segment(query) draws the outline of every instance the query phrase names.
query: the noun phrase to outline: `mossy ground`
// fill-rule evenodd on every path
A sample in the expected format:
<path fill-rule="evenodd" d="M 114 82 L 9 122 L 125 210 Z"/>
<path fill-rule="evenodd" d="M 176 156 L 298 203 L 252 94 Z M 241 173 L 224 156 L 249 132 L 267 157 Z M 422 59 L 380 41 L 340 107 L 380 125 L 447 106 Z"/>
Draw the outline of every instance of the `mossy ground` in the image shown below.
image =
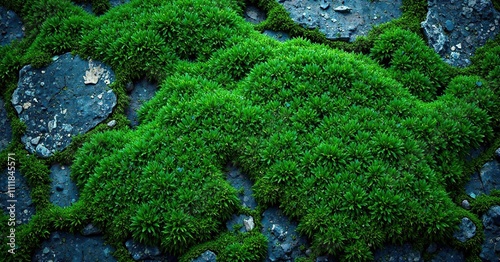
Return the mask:
<path fill-rule="evenodd" d="M 270 0 L 250 1 L 268 12 L 268 20 L 254 28 L 241 17 L 243 2 L 214 0 L 136 1 L 108 10 L 109 6 L 98 7 L 102 16 L 90 15 L 69 1 L 1 1 L 0 5 L 16 10 L 26 24 L 27 36 L 22 42 L 0 48 L 0 84 L 3 97 L 7 102 L 16 86 L 17 71 L 25 64 L 46 65 L 52 56 L 69 51 L 107 63 L 116 71 L 118 80 L 112 87 L 118 95 L 118 105 L 112 116 L 119 122 L 111 131 L 105 124 L 75 139 L 69 149 L 45 161 L 29 156 L 18 141 L 24 129 L 11 106 L 7 108 L 14 130 L 14 143 L 0 154 L 5 160 L 7 152 L 16 152 L 21 169 L 31 187 L 37 213 L 29 224 L 18 227 L 18 251 L 12 261 L 29 261 L 32 251 L 54 230 L 78 231 L 90 221 L 104 229 L 107 240 L 117 248 L 115 255 L 121 262 L 130 260 L 123 243 L 129 237 L 180 256 L 183 262 L 195 257 L 207 248 L 216 252 L 220 261 L 261 261 L 266 252 L 265 238 L 258 231 L 234 236 L 225 232 L 224 223 L 235 212 L 250 212 L 241 208 L 234 189 L 225 181 L 224 168 L 229 161 L 235 163 L 248 173 L 255 183 L 254 192 L 261 212 L 266 206 L 277 205 L 289 216 L 298 220 L 300 232 L 312 240 L 313 254 L 331 253 L 346 261 L 365 261 L 373 258 L 372 251 L 387 242 L 397 243 L 412 242 L 423 249 L 432 241 L 449 243 L 461 217 L 468 216 L 480 227 L 478 216 L 490 205 L 500 204 L 498 195 L 472 200 L 472 213 L 459 208 L 464 184 L 473 169 L 482 164 L 498 146 L 500 47 L 498 38 L 479 49 L 469 69 L 450 68 L 425 44 L 418 25 L 426 15 L 426 1 L 403 1 L 403 17 L 378 27 L 354 43 L 328 42 L 319 32 L 306 30 L 294 24 L 280 5 Z M 48 200 L 49 177 L 48 164 L 57 162 L 73 163 L 72 176 L 81 190 L 81 199 L 74 205 L 65 209 L 53 206 Z M 123 114 L 128 102 L 124 89 L 125 84 L 145 76 L 162 84 L 157 94 L 140 112 L 141 126 L 131 131 Z M 478 235 L 465 244 L 453 242 L 454 246 L 464 251 L 469 260 L 477 260 L 482 236 Z M 298 38 L 284 44 L 261 35 L 255 29 L 283 30 Z M 465 162 L 468 151 L 481 145 L 491 146 L 477 161 Z M 1 223 L 0 230 L 6 232 L 8 223 Z"/>

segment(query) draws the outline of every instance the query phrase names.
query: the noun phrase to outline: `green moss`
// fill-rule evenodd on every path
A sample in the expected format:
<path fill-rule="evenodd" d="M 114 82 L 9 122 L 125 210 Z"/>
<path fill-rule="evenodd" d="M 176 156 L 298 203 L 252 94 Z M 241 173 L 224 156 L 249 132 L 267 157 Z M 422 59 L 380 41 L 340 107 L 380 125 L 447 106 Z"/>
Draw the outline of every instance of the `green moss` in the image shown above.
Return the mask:
<path fill-rule="evenodd" d="M 426 1 L 403 1 L 403 17 L 373 28 L 368 36 L 359 38 L 353 43 L 327 41 L 319 31 L 305 29 L 293 23 L 282 6 L 271 0 L 249 1 L 268 12 L 268 19 L 254 28 L 286 31 L 296 38 L 283 44 L 260 35 L 240 17 L 244 1 L 195 0 L 148 0 L 131 2 L 113 9 L 92 0 L 99 17 L 89 15 L 69 1 L 31 2 L 21 9 L 19 1 L 11 1 L 7 6 L 19 11 L 27 25 L 27 39 L 0 49 L 0 90 L 5 101 L 9 101 L 21 66 L 30 63 L 36 67 L 48 64 L 52 56 L 68 51 L 107 63 L 115 70 L 117 79 L 112 88 L 118 97 L 118 104 L 110 118 L 118 121 L 113 129 L 103 123 L 87 134 L 75 137 L 67 149 L 46 160 L 27 155 L 20 140 L 25 128 L 11 107 L 6 108 L 14 130 L 14 141 L 0 156 L 15 151 L 30 186 L 37 213 L 29 224 L 19 227 L 20 254 L 11 261 L 30 260 L 29 255 L 52 230 L 78 232 L 88 221 L 104 229 L 106 237 L 116 248 L 115 256 L 121 261 L 131 261 L 122 241 L 131 237 L 143 243 L 157 245 L 164 251 L 180 255 L 182 261 L 189 261 L 207 250 L 213 250 L 221 261 L 261 261 L 266 251 L 266 238 L 257 230 L 243 234 L 227 232 L 223 223 L 234 213 L 253 215 L 258 230 L 260 213 L 268 206 L 277 205 L 290 217 L 298 220 L 300 232 L 311 239 L 313 254 L 327 253 L 336 255 L 344 261 L 367 261 L 373 258 L 372 251 L 386 243 L 412 242 L 421 249 L 432 242 L 446 242 L 465 252 L 468 260 L 477 260 L 482 234 L 465 243 L 453 242 L 452 234 L 462 217 L 467 215 L 480 228 L 479 216 L 499 200 L 497 192 L 471 201 L 472 213 L 457 207 L 463 196 L 463 186 L 470 174 L 492 156 L 500 141 L 494 134 L 498 126 L 498 86 L 500 71 L 498 38 L 478 50 L 471 67 L 459 70 L 445 65 L 423 40 L 419 22 L 426 18 Z M 81 191 L 81 199 L 74 205 L 65 209 L 54 207 L 48 202 L 49 183 L 48 166 L 56 162 L 72 164 L 72 177 Z M 141 126 L 131 131 L 124 113 L 128 104 L 125 83 L 144 77 L 161 83 L 156 96 L 144 105 L 139 114 Z M 228 162 L 237 163 L 255 182 L 254 195 L 260 205 L 254 212 L 241 207 L 236 192 L 225 179 L 224 168 Z M 469 162 L 463 161 L 470 149 L 490 145 L 482 156 Z M 348 54 L 339 49 L 365 55 Z"/>

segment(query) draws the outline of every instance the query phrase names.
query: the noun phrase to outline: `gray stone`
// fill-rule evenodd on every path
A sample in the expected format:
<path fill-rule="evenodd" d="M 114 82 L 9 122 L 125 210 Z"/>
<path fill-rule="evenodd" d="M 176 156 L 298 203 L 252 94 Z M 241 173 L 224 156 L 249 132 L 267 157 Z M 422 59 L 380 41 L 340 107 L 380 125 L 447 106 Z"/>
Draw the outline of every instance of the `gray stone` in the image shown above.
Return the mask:
<path fill-rule="evenodd" d="M 461 204 L 463 208 L 469 210 L 471 208 L 470 204 L 468 200 L 463 200 Z"/>
<path fill-rule="evenodd" d="M 476 49 L 485 44 L 488 39 L 493 39 L 500 31 L 497 25 L 500 18 L 500 12 L 494 9 L 491 0 L 465 0 L 459 3 L 447 1 L 434 1 L 429 1 L 427 19 L 421 24 L 429 44 L 442 58 L 447 63 L 454 66 L 463 67 L 470 65 L 470 57 L 474 54 Z M 443 35 L 443 31 L 448 32 Z"/>
<path fill-rule="evenodd" d="M 475 173 L 471 175 L 471 177 L 465 187 L 465 191 L 467 195 L 474 199 L 479 195 L 482 194 L 484 194 L 484 189 L 483 184 L 478 173 Z"/>
<path fill-rule="evenodd" d="M 286 0 L 288 1 L 277 1 L 283 5 L 294 22 L 305 28 L 312 29 L 317 29 L 324 34 L 329 40 L 338 41 L 353 41 L 359 36 L 366 36 L 373 26 L 388 22 L 401 16 L 401 0 L 387 1 L 378 1 L 352 0 L 345 4 L 336 1 L 334 6 L 331 1 L 325 0 Z M 348 33 L 349 28 L 354 29 L 351 34 Z"/>
<path fill-rule="evenodd" d="M 192 260 L 192 262 L 216 262 L 216 255 L 212 251 L 208 250 L 203 253 L 197 258 Z"/>
<path fill-rule="evenodd" d="M 27 127 L 25 134 L 21 139 L 28 151 L 42 157 L 49 157 L 55 152 L 64 150 L 70 143 L 73 136 L 85 133 L 107 118 L 116 104 L 116 96 L 108 86 L 114 79 L 114 73 L 106 65 L 93 61 L 85 61 L 68 53 L 61 56 L 50 65 L 44 68 L 35 69 L 28 65 L 20 70 L 18 86 L 14 93 L 11 101 L 13 106 L 22 106 L 23 110 L 18 115 L 21 121 L 25 123 Z M 32 138 L 40 136 L 41 140 L 35 147 L 28 138 Z M 89 81 L 96 84 L 85 86 Z M 45 83 L 43 87 L 39 83 Z"/>
<path fill-rule="evenodd" d="M 0 99 L 0 151 L 1 151 L 7 148 L 9 144 L 12 139 L 12 131 L 10 121 L 7 115 L 7 113 L 4 106 L 5 106 L 3 101 L 4 100 Z"/>
<path fill-rule="evenodd" d="M 242 173 L 241 170 L 236 167 L 232 166 L 228 166 L 229 171 L 227 175 L 227 180 L 232 186 L 238 190 L 243 189 L 243 193 L 238 194 L 239 199 L 242 201 L 242 205 L 249 208 L 253 210 L 257 207 L 257 202 L 253 196 L 252 183 L 248 176 Z"/>
<path fill-rule="evenodd" d="M 128 82 L 126 85 L 126 91 L 129 93 L 133 91 L 135 87 L 134 83 L 132 82 Z"/>
<path fill-rule="evenodd" d="M 251 218 L 249 216 L 243 215 L 232 215 L 232 218 L 226 222 L 226 227 L 229 231 L 233 231 L 236 230 L 237 227 L 240 232 L 245 232 L 247 231 L 244 220 Z"/>
<path fill-rule="evenodd" d="M 24 27 L 20 18 L 17 14 L 12 11 L 0 6 L 0 46 L 8 45 L 15 40 L 21 40 L 24 36 Z"/>
<path fill-rule="evenodd" d="M 114 262 L 117 260 L 110 254 L 114 251 L 114 248 L 104 243 L 104 240 L 102 236 L 85 237 L 79 234 L 71 234 L 69 233 L 56 231 L 52 233 L 50 238 L 42 242 L 40 248 L 36 251 L 32 257 L 32 261 L 48 261 L 52 260 L 57 261 L 89 261 Z M 57 238 L 53 236 L 57 234 Z"/>
<path fill-rule="evenodd" d="M 267 18 L 266 14 L 264 11 L 257 7 L 252 5 L 250 5 L 246 7 L 245 12 L 245 20 L 248 22 L 255 24 L 261 23 L 263 21 Z"/>
<path fill-rule="evenodd" d="M 484 188 L 484 193 L 489 194 L 491 190 L 496 189 L 500 189 L 500 163 L 496 161 L 490 161 L 483 165 L 483 166 L 480 172 L 480 178 Z"/>
<path fill-rule="evenodd" d="M 461 242 L 465 242 L 475 236 L 476 232 L 476 226 L 469 218 L 465 217 L 461 220 L 459 227 L 459 228 L 454 234 L 453 236 L 458 240 Z"/>
<path fill-rule="evenodd" d="M 500 236 L 500 206 L 492 206 L 482 217 L 482 221 L 484 228 L 484 241 L 482 245 L 482 250 L 480 254 L 480 258 L 484 261 L 498 261 L 498 255 L 500 251 L 498 248 L 500 245 L 500 238 L 497 236 Z"/>
<path fill-rule="evenodd" d="M 117 123 L 116 120 L 112 120 L 108 122 L 107 125 L 109 127 L 114 127 L 116 124 Z"/>
<path fill-rule="evenodd" d="M 70 167 L 57 164 L 53 164 L 50 169 L 50 177 L 52 181 L 51 186 L 51 194 L 49 200 L 54 204 L 58 206 L 65 207 L 72 205 L 79 197 L 78 190 L 75 183 L 71 180 L 70 175 Z"/>
<path fill-rule="evenodd" d="M 99 235 L 103 232 L 97 227 L 96 227 L 91 223 L 86 226 L 85 227 L 82 231 L 82 235 L 85 236 Z"/>
<path fill-rule="evenodd" d="M 297 224 L 283 215 L 280 209 L 274 208 L 270 208 L 263 212 L 262 221 L 262 228 L 261 233 L 265 235 L 269 241 L 268 242 L 268 253 L 265 261 L 295 261 L 297 258 L 306 256 L 305 252 L 308 248 L 309 245 L 306 239 L 302 237 L 296 232 Z M 306 248 L 299 248 L 302 246 Z"/>
<path fill-rule="evenodd" d="M 143 104 L 145 102 L 151 99 L 155 94 L 157 89 L 157 85 L 150 82 L 144 79 L 131 85 L 135 86 L 135 87 L 130 94 L 130 102 L 129 106 L 126 111 L 127 118 L 129 119 L 132 127 L 136 127 L 139 123 L 138 116 L 138 111 Z"/>
<path fill-rule="evenodd" d="M 347 6 L 341 5 L 342 6 L 338 6 L 334 8 L 334 11 L 342 13 L 350 13 L 352 10 L 353 9 Z"/>
<path fill-rule="evenodd" d="M 254 220 L 252 216 L 251 216 L 248 218 L 243 220 L 244 225 L 247 232 L 252 231 L 254 229 L 255 225 Z"/>

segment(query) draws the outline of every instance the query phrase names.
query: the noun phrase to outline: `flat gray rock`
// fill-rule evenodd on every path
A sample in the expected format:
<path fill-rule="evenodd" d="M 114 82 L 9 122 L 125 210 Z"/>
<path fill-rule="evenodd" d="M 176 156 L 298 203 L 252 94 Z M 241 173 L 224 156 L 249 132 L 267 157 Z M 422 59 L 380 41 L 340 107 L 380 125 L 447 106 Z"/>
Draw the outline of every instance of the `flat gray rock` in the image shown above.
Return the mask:
<path fill-rule="evenodd" d="M 35 208 L 30 195 L 30 189 L 27 184 L 25 178 L 16 169 L 14 173 L 15 181 L 15 187 L 13 188 L 13 184 L 9 185 L 8 178 L 9 171 L 6 169 L 0 171 L 0 206 L 5 214 L 10 215 L 11 209 L 15 215 L 15 217 L 9 216 L 15 221 L 16 225 L 25 224 L 29 222 L 33 214 L 35 214 Z"/>
<path fill-rule="evenodd" d="M 114 248 L 109 245 L 105 245 L 103 236 L 96 236 L 86 237 L 79 234 L 74 234 L 58 231 L 52 233 L 49 239 L 44 241 L 32 257 L 32 261 L 89 261 L 112 262 L 117 261 L 112 255 Z"/>
<path fill-rule="evenodd" d="M 324 33 L 327 39 L 333 40 L 354 41 L 357 36 L 367 35 L 373 26 L 390 21 L 391 20 L 399 17 L 403 14 L 400 9 L 402 2 L 401 0 L 387 1 L 348 0 L 340 2 L 340 1 L 330 5 L 328 1 L 322 0 L 278 0 L 279 3 L 283 5 L 290 15 L 293 21 L 305 28 L 311 29 L 318 28 L 320 32 Z"/>
<path fill-rule="evenodd" d="M 16 110 L 21 121 L 25 123 L 27 127 L 26 131 L 22 138 L 22 142 L 30 153 L 35 153 L 41 157 L 49 157 L 55 152 L 64 150 L 70 143 L 73 136 L 87 132 L 106 119 L 111 113 L 116 103 L 117 97 L 108 86 L 115 78 L 113 71 L 107 66 L 99 62 L 83 60 L 79 57 L 67 53 L 57 58 L 53 63 L 46 67 L 34 70 L 30 65 L 23 67 L 20 71 L 18 86 L 13 93 L 11 101 Z"/>
<path fill-rule="evenodd" d="M 9 119 L 8 119 L 6 110 L 5 109 L 5 105 L 2 99 L 0 99 L 0 151 L 4 150 L 9 144 L 12 139 L 12 131 Z"/>
<path fill-rule="evenodd" d="M 50 201 L 54 204 L 63 207 L 69 206 L 78 200 L 79 196 L 78 190 L 75 183 L 71 180 L 70 175 L 70 168 L 67 166 L 62 166 L 57 164 L 50 167 L 50 177 L 52 181 L 51 186 L 51 190 Z"/>
<path fill-rule="evenodd" d="M 470 64 L 470 58 L 474 53 L 477 48 L 485 44 L 487 40 L 495 37 L 500 31 L 499 20 L 500 22 L 500 12 L 496 11 L 493 6 L 491 0 L 454 0 L 446 1 L 428 0 L 428 12 L 426 20 L 421 23 L 423 30 L 428 39 L 428 43 L 443 59 L 447 63 L 454 66 L 464 67 Z"/>
<path fill-rule="evenodd" d="M 500 206 L 492 206 L 486 214 L 483 215 L 482 220 L 484 228 L 484 232 L 485 238 L 482 246 L 482 250 L 480 254 L 480 258 L 484 261 L 498 261 L 500 252 Z"/>
<path fill-rule="evenodd" d="M 22 39 L 24 36 L 24 27 L 20 18 L 17 14 L 12 11 L 0 6 L 0 46 L 7 45 L 13 41 Z"/>

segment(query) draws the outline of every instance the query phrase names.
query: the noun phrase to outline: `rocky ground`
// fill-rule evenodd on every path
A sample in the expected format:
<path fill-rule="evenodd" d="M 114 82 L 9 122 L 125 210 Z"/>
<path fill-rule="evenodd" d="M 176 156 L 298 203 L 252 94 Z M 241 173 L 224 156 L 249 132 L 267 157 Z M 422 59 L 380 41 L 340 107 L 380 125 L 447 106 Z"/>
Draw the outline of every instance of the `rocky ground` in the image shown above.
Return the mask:
<path fill-rule="evenodd" d="M 35 70 L 28 65 L 21 70 L 19 84 L 10 101 L 20 117 L 28 126 L 22 141 L 28 151 L 42 157 L 48 157 L 56 151 L 64 150 L 74 135 L 87 132 L 98 124 L 109 120 L 107 118 L 116 104 L 116 96 L 107 86 L 115 79 L 110 67 L 95 61 L 87 61 L 68 54 L 63 54 L 47 67 Z M 453 0 L 446 2 L 430 0 L 428 17 L 422 24 L 431 46 L 449 63 L 456 66 L 466 66 L 475 49 L 497 34 L 499 29 L 499 12 L 495 11 L 488 0 Z M 319 28 L 329 39 L 351 41 L 367 32 L 372 26 L 400 16 L 400 1 L 386 1 L 346 0 L 337 4 L 321 0 L 279 0 L 291 14 L 292 19 L 307 28 Z M 104 244 L 102 232 L 90 223 L 82 232 L 75 234 L 64 232 L 53 232 L 34 254 L 32 261 L 116 261 L 111 255 L 113 248 Z M 284 216 L 279 208 L 273 207 L 263 212 L 261 232 L 269 238 L 267 261 L 292 261 L 296 258 L 309 255 L 308 241 L 296 232 L 296 223 Z M 53 204 L 64 207 L 78 201 L 78 190 L 70 178 L 70 166 L 52 165 L 50 176 L 52 180 L 50 200 Z M 481 194 L 489 194 L 492 189 L 500 189 L 500 163 L 495 159 L 484 165 L 479 173 L 474 174 L 464 190 L 472 199 Z M 500 239 L 500 206 L 493 206 L 482 218 L 485 236 L 481 256 L 484 261 L 498 261 L 500 249 L 496 247 Z M 138 125 L 136 110 L 147 100 L 153 96 L 157 88 L 155 84 L 143 80 L 127 86 L 131 101 L 127 115 L 133 127 Z M 26 224 L 35 212 L 30 196 L 30 190 L 21 173 L 16 172 L 16 189 L 17 197 L 16 212 L 17 224 Z M 0 7 L 0 45 L 5 45 L 24 36 L 24 29 L 19 18 L 13 12 Z M 230 166 L 227 173 L 227 181 L 242 193 L 238 196 L 246 208 L 255 209 L 257 204 L 253 196 L 251 180 L 236 167 Z M 375 253 L 376 261 L 423 261 L 422 255 L 407 244 L 400 246 L 386 246 Z M 145 246 L 130 239 L 124 243 L 132 259 L 150 261 L 177 261 L 175 257 L 164 254 L 156 247 Z M 464 261 L 463 253 L 435 244 L 428 247 L 427 252 L 436 255 L 432 261 Z M 5 149 L 12 138 L 10 123 L 6 114 L 4 101 L 0 101 L 0 150 Z M 250 231 L 255 229 L 254 217 L 242 214 L 235 214 L 226 224 L 228 230 Z M 476 233 L 476 227 L 471 220 L 463 218 L 455 237 L 461 241 L 473 237 Z M 266 19 L 266 14 L 256 7 L 249 6 L 245 11 L 246 21 L 258 23 Z M 3 212 L 7 212 L 6 197 L 7 179 L 0 181 L 0 201 Z M 216 261 L 217 254 L 207 249 L 195 261 Z M 288 33 L 267 30 L 263 33 L 281 41 L 289 39 Z M 111 6 L 116 6 L 129 0 L 110 0 Z M 335 261 L 333 257 L 318 257 L 315 261 Z M 3 170 L 0 178 L 8 171 Z"/>

